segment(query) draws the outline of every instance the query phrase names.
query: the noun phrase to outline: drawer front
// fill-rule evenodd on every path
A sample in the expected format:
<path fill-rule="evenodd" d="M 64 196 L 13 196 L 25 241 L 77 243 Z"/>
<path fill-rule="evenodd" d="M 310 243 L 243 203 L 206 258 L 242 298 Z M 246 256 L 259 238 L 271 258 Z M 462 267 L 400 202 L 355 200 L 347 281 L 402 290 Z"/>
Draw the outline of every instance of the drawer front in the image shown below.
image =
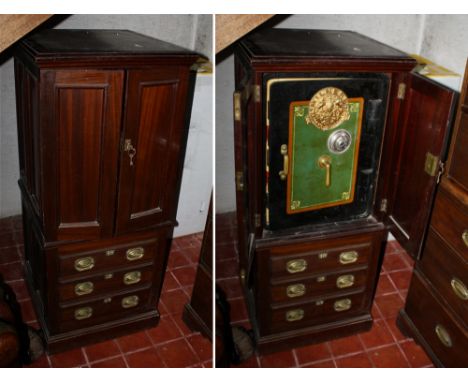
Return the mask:
<path fill-rule="evenodd" d="M 289 278 L 320 273 L 330 270 L 337 270 L 367 264 L 370 258 L 372 251 L 372 238 L 368 235 L 339 238 L 332 240 L 318 240 L 311 243 L 281 247 L 275 247 L 269 250 L 270 258 L 269 265 L 271 278 L 281 278 L 285 277 Z M 266 254 L 260 254 L 261 257 Z"/>
<path fill-rule="evenodd" d="M 102 294 L 113 292 L 118 292 L 126 289 L 144 286 L 150 286 L 153 276 L 153 272 L 152 267 L 141 267 L 137 268 L 132 268 L 121 271 L 113 272 L 107 272 L 102 274 L 90 276 L 85 278 L 81 278 L 71 282 L 65 282 L 59 281 L 58 289 L 59 301 L 64 301 L 87 298 L 93 298 Z"/>
<path fill-rule="evenodd" d="M 459 253 L 464 259 L 468 261 L 468 207 L 450 195 L 449 193 L 442 189 L 441 188 L 437 195 L 433 214 L 431 219 L 431 223 L 433 227 L 447 243 Z"/>
<path fill-rule="evenodd" d="M 449 307 L 453 310 L 466 322 L 468 322 L 468 264 L 453 251 L 449 248 L 435 231 L 430 230 L 422 258 L 418 266 L 430 282 L 444 299 Z"/>
<path fill-rule="evenodd" d="M 292 281 L 282 282 L 273 282 L 270 291 L 270 302 L 277 303 L 287 302 L 291 303 L 300 300 L 309 299 L 316 296 L 333 293 L 342 293 L 346 291 L 364 290 L 367 280 L 367 269 L 359 269 L 361 270 L 344 271 L 333 273 L 320 274 L 316 276 L 307 278 L 296 279 Z"/>
<path fill-rule="evenodd" d="M 317 298 L 313 301 L 301 304 L 295 304 L 287 307 L 277 308 L 271 307 L 266 313 L 262 327 L 268 332 L 287 331 L 319 324 L 324 324 L 330 322 L 348 318 L 350 314 L 354 314 L 361 311 L 365 308 L 367 300 L 362 292 L 355 294 L 349 294 L 338 297 L 330 298 Z"/>
<path fill-rule="evenodd" d="M 148 241 L 126 244 L 119 246 L 103 247 L 98 249 L 94 248 L 88 251 L 84 251 L 76 253 L 59 253 L 59 276 L 76 276 L 76 277 L 88 275 L 94 272 L 105 271 L 107 270 L 112 271 L 115 267 L 128 266 L 152 262 L 157 252 L 157 240 Z"/>
<path fill-rule="evenodd" d="M 110 295 L 97 300 L 93 300 L 86 302 L 63 305 L 59 308 L 58 316 L 59 320 L 59 330 L 63 331 L 76 329 L 93 325 L 121 318 L 132 314 L 136 314 L 148 309 L 151 295 L 149 288 L 141 290 Z"/>
<path fill-rule="evenodd" d="M 468 364 L 468 354 L 466 350 L 468 347 L 468 334 L 464 326 L 452 317 L 452 316 L 434 296 L 430 291 L 429 286 L 416 271 L 413 276 L 405 308 L 406 312 L 435 354 L 446 367 L 466 367 Z"/>

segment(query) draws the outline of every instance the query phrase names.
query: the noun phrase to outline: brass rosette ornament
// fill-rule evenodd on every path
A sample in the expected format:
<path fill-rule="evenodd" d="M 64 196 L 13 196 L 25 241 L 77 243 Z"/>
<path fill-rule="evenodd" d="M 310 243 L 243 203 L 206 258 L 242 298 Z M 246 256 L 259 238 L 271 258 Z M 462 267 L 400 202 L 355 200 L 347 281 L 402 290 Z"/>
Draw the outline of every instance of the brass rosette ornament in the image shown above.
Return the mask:
<path fill-rule="evenodd" d="M 309 112 L 305 119 L 308 125 L 312 124 L 322 130 L 329 130 L 338 126 L 343 122 L 349 119 L 350 115 L 348 105 L 348 98 L 343 91 L 335 87 L 327 87 L 318 91 L 311 99 L 309 105 Z"/>

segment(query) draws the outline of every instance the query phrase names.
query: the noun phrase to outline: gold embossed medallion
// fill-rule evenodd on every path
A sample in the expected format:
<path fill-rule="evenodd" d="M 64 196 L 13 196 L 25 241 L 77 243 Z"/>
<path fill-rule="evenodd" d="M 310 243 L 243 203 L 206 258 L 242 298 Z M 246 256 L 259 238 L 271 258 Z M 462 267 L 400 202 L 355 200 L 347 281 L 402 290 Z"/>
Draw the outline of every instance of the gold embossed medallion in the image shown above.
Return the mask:
<path fill-rule="evenodd" d="M 309 112 L 305 119 L 308 125 L 312 124 L 322 130 L 329 130 L 338 126 L 343 122 L 349 119 L 350 115 L 348 105 L 348 99 L 345 93 L 341 90 L 335 87 L 327 87 L 318 91 L 311 99 L 309 105 Z"/>

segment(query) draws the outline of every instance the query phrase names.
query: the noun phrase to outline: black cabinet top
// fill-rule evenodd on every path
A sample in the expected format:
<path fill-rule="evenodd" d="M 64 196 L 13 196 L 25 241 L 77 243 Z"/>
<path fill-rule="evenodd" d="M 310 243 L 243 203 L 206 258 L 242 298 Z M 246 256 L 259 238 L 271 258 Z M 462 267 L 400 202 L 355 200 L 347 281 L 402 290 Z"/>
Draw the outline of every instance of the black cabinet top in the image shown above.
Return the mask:
<path fill-rule="evenodd" d="M 242 39 L 240 44 L 245 48 L 249 56 L 255 59 L 280 58 L 326 58 L 359 59 L 412 60 L 407 54 L 363 35 L 352 31 L 324 30 L 289 29 L 274 28 L 272 29 L 266 29 L 255 32 Z"/>
<path fill-rule="evenodd" d="M 31 51 L 38 55 L 87 55 L 91 54 L 108 55 L 146 55 L 150 54 L 167 55 L 193 55 L 196 53 L 189 50 L 170 43 L 127 30 L 58 29 L 48 29 L 32 35 L 26 38 L 22 41 Z"/>

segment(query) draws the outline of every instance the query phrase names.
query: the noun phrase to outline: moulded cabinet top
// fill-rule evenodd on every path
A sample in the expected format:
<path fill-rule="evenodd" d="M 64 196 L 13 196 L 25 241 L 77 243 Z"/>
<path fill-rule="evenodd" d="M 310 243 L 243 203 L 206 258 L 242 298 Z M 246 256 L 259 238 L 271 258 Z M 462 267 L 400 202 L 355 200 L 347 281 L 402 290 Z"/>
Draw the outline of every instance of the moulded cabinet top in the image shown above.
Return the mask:
<path fill-rule="evenodd" d="M 261 30 L 251 34 L 245 38 L 240 43 L 250 58 L 255 60 L 288 59 L 296 60 L 307 59 L 331 59 L 362 60 L 367 59 L 376 60 L 406 62 L 414 66 L 415 61 L 405 53 L 358 33 L 350 31 L 327 30 L 288 29 L 274 28 Z"/>
<path fill-rule="evenodd" d="M 104 30 L 82 29 L 48 29 L 29 36 L 23 40 L 20 46 L 37 62 L 57 61 L 62 59 L 69 60 L 74 59 L 97 58 L 102 61 L 106 59 L 113 60 L 122 58 L 126 59 L 131 58 L 171 58 L 195 61 L 200 55 L 192 51 L 170 43 L 127 30 Z"/>

